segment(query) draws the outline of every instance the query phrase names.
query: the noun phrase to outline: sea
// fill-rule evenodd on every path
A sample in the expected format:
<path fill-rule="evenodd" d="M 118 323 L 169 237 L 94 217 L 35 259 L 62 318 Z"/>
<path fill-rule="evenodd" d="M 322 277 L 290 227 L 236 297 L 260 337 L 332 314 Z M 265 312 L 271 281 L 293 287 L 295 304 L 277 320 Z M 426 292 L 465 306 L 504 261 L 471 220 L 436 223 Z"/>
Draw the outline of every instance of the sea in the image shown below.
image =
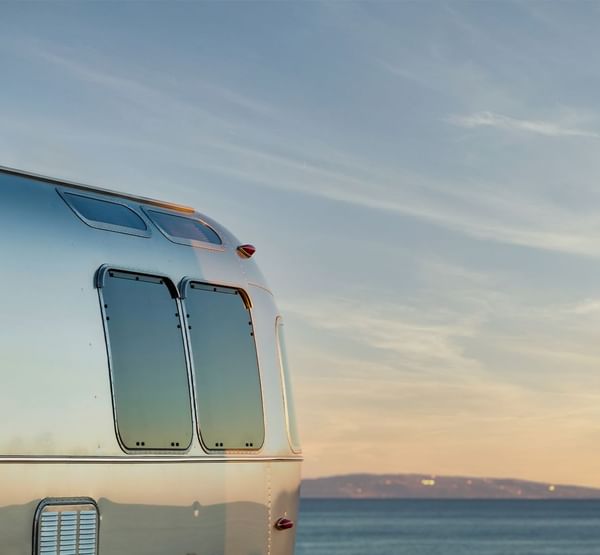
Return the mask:
<path fill-rule="evenodd" d="M 302 499 L 297 532 L 296 555 L 600 555 L 600 500 L 378 500 L 356 499 Z"/>

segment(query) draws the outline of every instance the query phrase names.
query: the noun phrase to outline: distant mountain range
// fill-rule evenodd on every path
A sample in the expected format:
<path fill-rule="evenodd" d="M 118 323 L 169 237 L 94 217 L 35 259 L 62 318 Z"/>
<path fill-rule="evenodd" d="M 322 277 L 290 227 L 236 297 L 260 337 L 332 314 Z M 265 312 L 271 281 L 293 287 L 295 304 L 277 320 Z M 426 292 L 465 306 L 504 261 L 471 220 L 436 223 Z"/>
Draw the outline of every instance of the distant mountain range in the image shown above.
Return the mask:
<path fill-rule="evenodd" d="M 391 474 L 385 475 L 363 474 L 352 474 L 303 480 L 301 493 L 304 498 L 405 498 L 476 499 L 581 499 L 600 498 L 600 489 L 584 487 L 510 479 L 445 476 L 436 476 L 420 474 Z"/>

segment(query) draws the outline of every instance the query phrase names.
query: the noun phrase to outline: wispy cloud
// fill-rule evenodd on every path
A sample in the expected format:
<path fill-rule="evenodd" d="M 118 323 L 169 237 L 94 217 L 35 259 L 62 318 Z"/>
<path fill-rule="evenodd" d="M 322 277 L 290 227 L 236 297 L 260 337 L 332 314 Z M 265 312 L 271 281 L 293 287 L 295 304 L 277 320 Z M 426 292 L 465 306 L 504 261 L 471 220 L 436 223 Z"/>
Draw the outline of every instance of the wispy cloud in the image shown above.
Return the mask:
<path fill-rule="evenodd" d="M 218 84 L 199 85 L 198 90 L 204 91 L 206 103 L 188 101 L 174 83 L 166 87 L 139 76 L 145 74 L 106 68 L 101 60 L 83 59 L 74 52 L 54 51 L 52 45 L 35 43 L 27 49 L 28 55 L 58 68 L 81 85 L 90 86 L 90 95 L 97 95 L 100 101 L 115 100 L 115 117 L 125 117 L 120 100 L 125 99 L 135 110 L 135 125 L 127 135 L 127 141 L 147 155 L 160 153 L 161 158 L 205 174 L 249 182 L 262 187 L 284 190 L 359 206 L 372 211 L 381 211 L 417 219 L 478 239 L 588 256 L 600 256 L 600 237 L 595 218 L 588 214 L 574 213 L 577 208 L 558 204 L 517 183 L 474 182 L 451 176 L 444 177 L 421 174 L 393 162 L 375 164 L 359 153 L 313 140 L 296 132 L 308 125 L 290 111 L 284 113 L 273 110 L 266 104 L 238 91 L 226 91 Z M 599 134 L 576 127 L 549 122 L 521 120 L 488 112 L 477 112 L 469 116 L 451 116 L 450 122 L 463 128 L 487 126 L 553 136 L 600 138 Z M 234 104 L 249 117 L 231 117 L 229 109 Z M 256 124 L 252 117 L 261 119 L 266 113 L 271 116 L 269 126 Z M 90 134 L 107 131 L 86 127 L 84 140 L 91 144 Z M 42 140 L 45 131 L 37 124 L 36 140 Z M 48 133 L 54 142 L 55 127 L 48 125 Z M 320 122 L 312 121 L 313 132 L 321 129 Z M 8 136 L 8 120 L 2 122 Z M 156 141 L 149 140 L 148 132 L 157 137 Z"/>
<path fill-rule="evenodd" d="M 72 53 L 55 51 L 51 44 L 35 42 L 24 44 L 23 52 L 54 66 L 69 74 L 81 82 L 91 85 L 98 86 L 110 91 L 115 95 L 142 107 L 155 114 L 164 114 L 168 112 L 170 116 L 179 115 L 183 117 L 201 117 L 209 121 L 219 123 L 229 129 L 240 127 L 239 119 L 242 111 L 249 115 L 264 117 L 275 113 L 275 109 L 263 102 L 217 83 L 187 76 L 176 81 L 170 80 L 164 76 L 148 75 L 144 78 L 139 76 L 135 77 L 108 69 L 98 59 L 83 61 Z M 222 114 L 228 110 L 210 110 L 204 105 L 208 102 L 217 103 L 222 107 L 237 108 L 236 119 L 231 117 L 223 118 Z M 198 101 L 194 102 L 184 100 L 176 93 L 184 89 L 187 93 L 198 92 Z"/>
<path fill-rule="evenodd" d="M 586 299 L 577 304 L 570 309 L 574 314 L 583 315 L 596 315 L 600 313 L 600 299 Z"/>
<path fill-rule="evenodd" d="M 454 125 L 467 128 L 490 127 L 505 130 L 526 132 L 551 137 L 582 137 L 587 138 L 600 139 L 600 133 L 582 129 L 565 126 L 555 122 L 538 120 L 520 119 L 488 111 L 483 111 L 467 115 L 452 115 L 447 118 L 448 122 Z"/>
<path fill-rule="evenodd" d="M 463 382 L 472 378 L 481 368 L 479 361 L 466 355 L 461 340 L 475 336 L 478 325 L 478 316 L 471 314 L 464 316 L 444 310 L 428 310 L 425 316 L 413 307 L 398 305 L 383 307 L 347 299 L 320 299 L 318 303 L 301 303 L 285 302 L 284 307 L 286 312 L 295 314 L 316 329 L 326 331 L 341 338 L 352 337 L 356 344 L 377 351 L 382 355 L 389 354 L 394 363 L 396 380 L 401 372 L 406 375 L 417 374 L 445 382 Z"/>

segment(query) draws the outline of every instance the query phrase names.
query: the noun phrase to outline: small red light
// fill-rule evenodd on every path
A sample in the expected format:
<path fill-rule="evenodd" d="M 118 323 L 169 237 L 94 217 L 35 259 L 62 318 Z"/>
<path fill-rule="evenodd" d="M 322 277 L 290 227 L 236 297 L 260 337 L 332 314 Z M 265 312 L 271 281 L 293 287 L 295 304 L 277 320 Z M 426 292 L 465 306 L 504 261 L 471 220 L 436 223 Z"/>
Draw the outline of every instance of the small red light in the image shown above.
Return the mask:
<path fill-rule="evenodd" d="M 274 525 L 277 530 L 285 530 L 290 529 L 294 527 L 294 524 L 292 520 L 285 518 L 282 517 L 277 520 Z"/>
<path fill-rule="evenodd" d="M 237 247 L 237 251 L 240 257 L 245 258 L 251 258 L 256 251 L 256 249 L 253 245 L 249 244 L 245 244 Z"/>

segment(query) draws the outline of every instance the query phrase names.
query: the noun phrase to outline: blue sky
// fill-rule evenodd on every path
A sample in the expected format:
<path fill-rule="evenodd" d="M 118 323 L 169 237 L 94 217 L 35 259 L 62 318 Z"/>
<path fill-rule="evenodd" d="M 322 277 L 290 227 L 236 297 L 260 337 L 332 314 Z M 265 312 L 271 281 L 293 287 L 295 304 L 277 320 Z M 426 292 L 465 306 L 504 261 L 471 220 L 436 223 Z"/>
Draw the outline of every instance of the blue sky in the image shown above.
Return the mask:
<path fill-rule="evenodd" d="M 2 3 L 0 22 L 0 148 L 2 164 L 193 205 L 231 228 L 241 239 L 258 245 L 257 259 L 268 278 L 286 318 L 290 355 L 294 365 L 308 476 L 355 471 L 447 473 L 506 476 L 600 485 L 597 469 L 600 452 L 600 190 L 600 72 L 598 68 L 600 9 L 595 3 L 338 3 Z"/>

